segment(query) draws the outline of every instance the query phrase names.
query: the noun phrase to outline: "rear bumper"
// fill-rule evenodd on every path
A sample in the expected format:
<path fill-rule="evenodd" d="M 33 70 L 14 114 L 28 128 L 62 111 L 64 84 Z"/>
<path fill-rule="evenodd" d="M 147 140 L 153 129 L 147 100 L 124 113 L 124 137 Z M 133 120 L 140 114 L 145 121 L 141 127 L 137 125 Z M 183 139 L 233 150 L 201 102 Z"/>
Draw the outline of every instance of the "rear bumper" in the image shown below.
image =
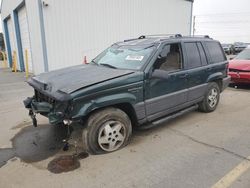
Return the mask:
<path fill-rule="evenodd" d="M 249 83 L 250 85 L 250 72 L 229 72 L 229 74 L 231 77 L 231 83 Z"/>
<path fill-rule="evenodd" d="M 224 91 L 228 86 L 230 84 L 231 78 L 232 77 L 228 76 L 227 77 L 223 79 L 222 86 L 222 91 Z"/>

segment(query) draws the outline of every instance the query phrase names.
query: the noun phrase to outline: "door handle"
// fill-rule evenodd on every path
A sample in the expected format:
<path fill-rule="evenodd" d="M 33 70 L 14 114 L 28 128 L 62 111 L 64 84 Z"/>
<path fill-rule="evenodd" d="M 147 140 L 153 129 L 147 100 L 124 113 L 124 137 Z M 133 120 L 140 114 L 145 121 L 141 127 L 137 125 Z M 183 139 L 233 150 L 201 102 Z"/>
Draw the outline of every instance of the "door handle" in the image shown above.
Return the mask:
<path fill-rule="evenodd" d="M 213 69 L 214 68 L 210 67 L 206 69 L 209 71 Z"/>
<path fill-rule="evenodd" d="M 180 75 L 179 78 L 185 78 L 189 75 L 187 74 L 182 74 L 184 75 Z"/>

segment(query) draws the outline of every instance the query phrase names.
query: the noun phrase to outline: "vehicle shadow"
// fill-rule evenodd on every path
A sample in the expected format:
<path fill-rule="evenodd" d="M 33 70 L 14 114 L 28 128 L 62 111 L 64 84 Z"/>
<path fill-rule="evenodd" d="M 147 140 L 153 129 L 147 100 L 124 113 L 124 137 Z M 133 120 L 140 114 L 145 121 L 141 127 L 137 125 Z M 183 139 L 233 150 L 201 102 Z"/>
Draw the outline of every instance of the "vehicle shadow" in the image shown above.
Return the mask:
<path fill-rule="evenodd" d="M 11 141 L 12 141 L 13 148 L 15 152 L 16 157 L 18 157 L 23 161 L 28 163 L 40 161 L 46 159 L 51 156 L 55 155 L 63 146 L 63 144 L 62 140 L 66 138 L 67 136 L 67 127 L 62 125 L 58 126 L 48 125 L 41 125 L 40 126 L 36 128 L 32 126 L 27 127 L 22 129 L 19 133 L 14 136 Z"/>

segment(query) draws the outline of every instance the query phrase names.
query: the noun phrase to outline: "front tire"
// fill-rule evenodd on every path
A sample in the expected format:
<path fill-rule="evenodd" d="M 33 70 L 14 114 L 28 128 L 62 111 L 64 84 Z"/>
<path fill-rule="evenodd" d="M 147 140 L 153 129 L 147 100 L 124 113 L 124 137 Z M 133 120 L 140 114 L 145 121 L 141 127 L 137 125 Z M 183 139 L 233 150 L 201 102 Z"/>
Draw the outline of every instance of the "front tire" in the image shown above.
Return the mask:
<path fill-rule="evenodd" d="M 199 105 L 199 110 L 207 113 L 212 112 L 216 109 L 220 99 L 220 90 L 218 84 L 214 82 L 210 83 L 209 83 L 207 91 L 203 100 Z"/>
<path fill-rule="evenodd" d="M 112 152 L 118 150 L 127 145 L 130 137 L 132 133 L 132 128 L 131 121 L 126 113 L 119 109 L 110 107 L 105 109 L 99 110 L 94 113 L 88 118 L 86 127 L 83 131 L 82 138 L 83 136 L 83 143 L 86 150 L 91 154 L 100 154 Z"/>

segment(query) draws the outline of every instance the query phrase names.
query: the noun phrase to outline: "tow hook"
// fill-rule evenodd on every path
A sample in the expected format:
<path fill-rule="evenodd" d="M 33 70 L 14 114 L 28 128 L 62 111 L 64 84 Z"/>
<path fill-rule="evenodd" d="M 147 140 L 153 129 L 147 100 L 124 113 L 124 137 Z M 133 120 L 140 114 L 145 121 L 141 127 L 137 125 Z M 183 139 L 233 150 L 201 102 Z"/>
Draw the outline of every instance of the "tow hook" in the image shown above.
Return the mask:
<path fill-rule="evenodd" d="M 33 114 L 35 113 L 31 110 L 29 110 L 29 116 L 31 117 L 32 121 L 34 127 L 37 127 L 37 123 L 36 114 Z"/>

